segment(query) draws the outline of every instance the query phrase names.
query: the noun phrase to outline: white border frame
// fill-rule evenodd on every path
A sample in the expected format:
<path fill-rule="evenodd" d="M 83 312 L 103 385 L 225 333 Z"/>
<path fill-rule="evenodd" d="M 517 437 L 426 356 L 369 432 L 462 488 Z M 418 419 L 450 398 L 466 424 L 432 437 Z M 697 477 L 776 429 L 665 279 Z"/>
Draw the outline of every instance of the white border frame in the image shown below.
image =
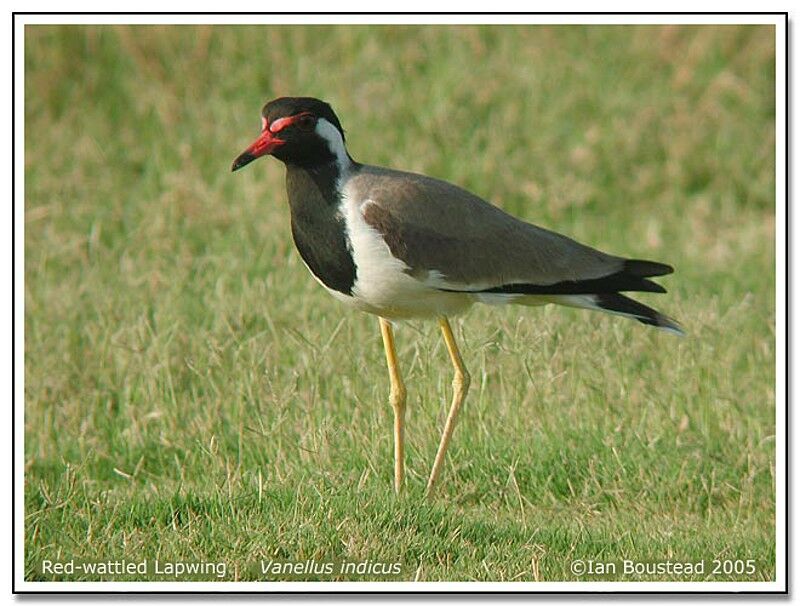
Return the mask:
<path fill-rule="evenodd" d="M 787 253 L 786 127 L 787 123 L 786 88 L 787 29 L 784 14 L 551 14 L 495 15 L 491 14 L 443 15 L 301 15 L 128 14 L 46 15 L 30 14 L 14 16 L 14 99 L 15 207 L 14 274 L 19 278 L 14 295 L 16 339 L 14 343 L 15 414 L 14 525 L 14 588 L 16 592 L 166 592 L 261 592 L 265 593 L 326 592 L 336 593 L 359 592 L 556 592 L 560 593 L 645 592 L 785 592 L 788 587 L 786 576 L 786 460 L 787 432 L 785 403 L 788 396 L 786 385 L 787 286 L 785 282 Z M 776 28 L 776 308 L 776 468 L 776 580 L 772 582 L 489 582 L 344 582 L 340 581 L 188 582 L 33 582 L 24 580 L 24 299 L 24 32 L 25 24 L 91 24 L 459 24 L 773 24 Z"/>

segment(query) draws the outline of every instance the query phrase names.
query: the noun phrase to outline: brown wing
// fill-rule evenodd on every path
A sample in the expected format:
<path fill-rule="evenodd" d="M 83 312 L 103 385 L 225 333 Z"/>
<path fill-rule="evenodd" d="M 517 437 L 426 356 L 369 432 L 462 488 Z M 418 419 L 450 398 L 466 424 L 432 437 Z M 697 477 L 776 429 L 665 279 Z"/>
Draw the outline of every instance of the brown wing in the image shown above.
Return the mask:
<path fill-rule="evenodd" d="M 671 272 L 670 266 L 644 261 L 632 261 L 606 254 L 558 234 L 522 221 L 466 191 L 451 184 L 425 176 L 366 166 L 348 183 L 361 199 L 371 200 L 363 209 L 365 220 L 382 234 L 394 256 L 404 261 L 413 275 L 434 271 L 440 273 L 453 290 L 458 290 L 539 294 L 565 294 L 587 292 L 616 292 L 622 290 L 644 290 L 663 291 L 662 287 L 643 278 Z"/>

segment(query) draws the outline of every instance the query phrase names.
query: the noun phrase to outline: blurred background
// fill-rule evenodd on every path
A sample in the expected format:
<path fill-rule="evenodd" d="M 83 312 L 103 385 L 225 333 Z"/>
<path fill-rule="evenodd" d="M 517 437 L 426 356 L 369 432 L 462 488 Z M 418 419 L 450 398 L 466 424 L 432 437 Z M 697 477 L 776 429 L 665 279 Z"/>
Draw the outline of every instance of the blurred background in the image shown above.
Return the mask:
<path fill-rule="evenodd" d="M 401 560 L 405 578 L 424 580 L 575 580 L 567 566 L 573 557 L 756 557 L 756 580 L 774 576 L 775 82 L 773 26 L 29 26 L 25 29 L 25 122 L 26 572 L 34 580 L 43 557 L 206 557 L 241 563 L 268 556 Z M 282 165 L 268 158 L 232 175 L 230 163 L 259 133 L 262 104 L 283 95 L 320 97 L 332 104 L 347 131 L 349 152 L 358 161 L 429 174 L 458 184 L 518 216 L 613 254 L 667 262 L 677 271 L 661 281 L 671 293 L 640 298 L 681 321 L 690 336 L 679 340 L 621 319 L 562 309 L 480 308 L 465 316 L 459 332 L 474 385 L 451 447 L 440 501 L 419 502 L 449 398 L 450 368 L 433 324 L 401 325 L 397 336 L 408 387 L 409 496 L 395 500 L 391 490 L 392 442 L 388 386 L 376 319 L 344 310 L 307 273 L 291 243 Z"/>

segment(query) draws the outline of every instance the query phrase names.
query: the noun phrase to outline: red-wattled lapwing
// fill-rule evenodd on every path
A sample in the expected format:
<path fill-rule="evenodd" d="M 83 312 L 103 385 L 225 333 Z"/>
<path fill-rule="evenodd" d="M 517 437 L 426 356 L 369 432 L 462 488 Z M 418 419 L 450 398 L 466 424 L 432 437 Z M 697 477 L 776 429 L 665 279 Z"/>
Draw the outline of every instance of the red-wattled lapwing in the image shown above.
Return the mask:
<path fill-rule="evenodd" d="M 391 319 L 437 318 L 455 371 L 453 399 L 427 485 L 429 494 L 437 482 L 460 408 L 471 383 L 447 318 L 477 303 L 538 305 L 552 303 L 622 315 L 677 334 L 683 334 L 677 322 L 619 293 L 626 291 L 667 292 L 648 278 L 672 273 L 673 268 L 664 264 L 609 255 L 542 228 L 523 222 L 455 185 L 426 176 L 357 163 L 348 155 L 341 123 L 329 105 L 315 98 L 281 98 L 268 102 L 262 110 L 262 135 L 233 162 L 232 171 L 241 168 L 262 155 L 272 155 L 287 165 L 286 181 L 293 239 L 301 257 L 315 278 L 338 300 L 379 317 L 391 384 L 390 401 L 394 411 L 395 489 L 400 492 L 404 478 L 404 422 L 406 391 L 399 371 Z"/>

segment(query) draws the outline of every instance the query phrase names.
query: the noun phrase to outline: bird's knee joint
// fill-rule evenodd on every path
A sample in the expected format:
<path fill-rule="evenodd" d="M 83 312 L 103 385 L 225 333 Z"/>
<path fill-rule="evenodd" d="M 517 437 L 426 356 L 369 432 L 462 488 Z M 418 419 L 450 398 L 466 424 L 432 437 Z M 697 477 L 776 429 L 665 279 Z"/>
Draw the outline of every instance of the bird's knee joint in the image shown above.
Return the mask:
<path fill-rule="evenodd" d="M 469 374 L 466 370 L 462 370 L 457 372 L 453 380 L 453 388 L 458 392 L 465 393 L 468 389 L 471 382 L 471 378 Z"/>
<path fill-rule="evenodd" d="M 392 387 L 390 394 L 390 402 L 393 408 L 397 411 L 405 411 L 406 397 L 407 393 L 405 387 L 400 386 L 398 387 Z"/>

